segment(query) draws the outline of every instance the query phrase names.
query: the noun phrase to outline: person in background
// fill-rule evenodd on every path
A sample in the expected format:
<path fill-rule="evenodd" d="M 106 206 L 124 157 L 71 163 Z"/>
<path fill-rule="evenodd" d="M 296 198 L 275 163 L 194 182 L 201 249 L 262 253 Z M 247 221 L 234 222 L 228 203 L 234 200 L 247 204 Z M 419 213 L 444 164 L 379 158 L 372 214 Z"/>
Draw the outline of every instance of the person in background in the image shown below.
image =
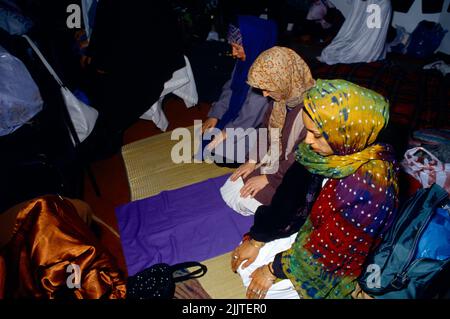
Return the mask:
<path fill-rule="evenodd" d="M 398 202 L 397 166 L 392 146 L 375 142 L 379 134 L 387 124 L 389 116 L 388 102 L 375 92 L 343 80 L 317 80 L 316 85 L 307 92 L 304 102 L 303 120 L 308 134 L 296 152 L 296 160 L 286 174 L 270 206 L 261 206 L 256 213 L 254 224 L 242 243 L 233 251 L 231 264 L 233 270 L 239 272 L 247 289 L 247 298 L 350 298 L 369 252 L 381 241 L 395 218 Z M 313 190 L 314 195 L 308 194 L 305 202 L 300 199 L 305 193 L 305 189 L 316 176 L 323 179 L 322 186 Z M 294 223 L 296 211 L 306 207 L 307 211 L 303 219 Z"/>
<path fill-rule="evenodd" d="M 318 60 L 330 65 L 341 63 L 347 64 L 365 62 L 367 63 L 385 59 L 386 54 L 386 40 L 391 20 L 392 10 L 390 1 L 386 0 L 352 0 L 352 9 L 336 36 L 327 47 L 324 48 Z"/>
<path fill-rule="evenodd" d="M 345 19 L 340 11 L 335 7 L 331 1 L 327 0 L 310 0 L 311 5 L 304 21 L 303 22 L 304 40 L 311 42 L 322 43 L 328 43 L 336 36 Z"/>
<path fill-rule="evenodd" d="M 243 163 L 237 163 L 236 154 L 226 154 L 222 142 L 227 139 L 237 144 L 238 140 L 247 137 L 243 136 L 227 136 L 226 128 L 239 128 L 245 130 L 258 127 L 262 123 L 263 117 L 269 105 L 269 100 L 259 92 L 253 90 L 246 82 L 249 69 L 260 53 L 274 46 L 277 39 L 277 28 L 275 23 L 271 21 L 252 16 L 238 16 L 237 25 L 229 25 L 228 41 L 232 48 L 232 54 L 237 60 L 230 80 L 224 84 L 219 99 L 213 103 L 207 119 L 201 129 L 202 133 L 206 133 L 213 128 L 217 128 L 223 132 L 211 142 L 204 135 L 204 141 L 198 155 L 202 157 L 204 147 L 214 151 L 217 163 L 221 164 L 225 162 L 235 167 Z M 247 139 L 245 154 L 249 147 Z"/>
<path fill-rule="evenodd" d="M 302 141 L 306 134 L 303 123 L 301 112 L 303 105 L 303 94 L 315 84 L 309 68 L 302 58 L 292 50 L 288 48 L 276 46 L 262 53 L 256 60 L 249 71 L 248 82 L 252 87 L 262 90 L 264 96 L 270 97 L 273 101 L 266 113 L 263 127 L 268 128 L 267 135 L 263 137 L 266 141 L 268 148 L 261 150 L 251 151 L 247 161 L 236 170 L 221 189 L 222 196 L 227 205 L 239 213 L 245 215 L 253 215 L 260 204 L 269 205 L 275 191 L 280 184 L 285 173 L 295 160 L 294 151 L 298 144 Z"/>

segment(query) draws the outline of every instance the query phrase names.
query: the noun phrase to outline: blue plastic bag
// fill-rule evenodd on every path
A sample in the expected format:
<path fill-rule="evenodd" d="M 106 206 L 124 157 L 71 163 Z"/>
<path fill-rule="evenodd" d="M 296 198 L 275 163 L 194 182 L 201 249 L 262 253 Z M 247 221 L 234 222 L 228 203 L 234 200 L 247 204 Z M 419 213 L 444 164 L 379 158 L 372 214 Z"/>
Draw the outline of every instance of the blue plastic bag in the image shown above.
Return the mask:
<path fill-rule="evenodd" d="M 18 59 L 7 52 L 4 48 L 0 46 L 0 132 L 0 136 L 10 134 L 16 130 L 31 119 L 42 110 L 43 102 L 39 89 L 23 63 Z"/>
<path fill-rule="evenodd" d="M 0 27 L 11 35 L 21 35 L 27 33 L 32 27 L 33 25 L 32 20 L 22 14 L 18 6 L 13 1 L 9 0 L 0 0 Z"/>
<path fill-rule="evenodd" d="M 450 258 L 450 214 L 448 210 L 441 208 L 437 208 L 435 213 L 419 241 L 416 258 L 428 258 L 438 260 L 446 260 Z"/>

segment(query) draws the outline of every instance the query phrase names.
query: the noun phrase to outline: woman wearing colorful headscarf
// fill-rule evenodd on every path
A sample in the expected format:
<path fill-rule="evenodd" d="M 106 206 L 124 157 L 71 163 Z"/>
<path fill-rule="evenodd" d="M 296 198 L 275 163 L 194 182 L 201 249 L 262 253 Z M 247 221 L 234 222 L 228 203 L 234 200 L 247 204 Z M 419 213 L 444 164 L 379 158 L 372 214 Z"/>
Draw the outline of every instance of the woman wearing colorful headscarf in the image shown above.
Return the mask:
<path fill-rule="evenodd" d="M 303 118 L 307 133 L 304 143 L 300 144 L 296 152 L 296 160 L 287 173 L 270 206 L 262 207 L 256 213 L 254 225 L 242 244 L 233 251 L 232 268 L 239 271 L 246 286 L 248 298 L 349 298 L 356 285 L 356 280 L 363 270 L 363 265 L 368 254 L 380 241 L 394 219 L 397 205 L 397 169 L 392 148 L 388 145 L 376 143 L 377 136 L 387 124 L 389 116 L 388 102 L 377 93 L 343 80 L 318 80 L 315 86 L 307 92 L 304 102 Z M 311 175 L 324 178 L 324 186 L 308 199 L 314 198 L 305 220 L 280 236 L 274 235 L 273 228 L 283 228 L 275 216 L 283 210 L 282 204 L 276 202 L 275 197 L 286 198 L 285 191 L 292 197 L 300 196 L 307 181 L 298 179 L 304 169 Z M 259 212 L 273 218 L 272 227 L 266 224 L 262 228 L 258 219 Z M 285 219 L 288 228 L 293 224 Z"/>
<path fill-rule="evenodd" d="M 204 147 L 208 144 L 208 148 L 214 153 L 216 162 L 223 165 L 237 163 L 237 152 L 227 153 L 221 143 L 226 139 L 230 140 L 235 144 L 246 136 L 226 136 L 226 128 L 239 128 L 245 130 L 258 127 L 263 122 L 263 117 L 269 105 L 269 100 L 258 92 L 252 90 L 246 81 L 249 69 L 260 53 L 276 45 L 277 31 L 276 25 L 273 21 L 251 16 L 239 16 L 237 26 L 230 25 L 228 36 L 228 41 L 232 47 L 232 54 L 237 60 L 230 80 L 225 83 L 218 101 L 214 102 L 207 118 L 202 127 L 202 133 L 206 133 L 213 128 L 221 130 L 221 135 L 211 140 L 211 136 L 205 135 L 203 144 L 197 157 L 202 156 Z M 249 148 L 249 142 L 247 138 L 243 153 L 244 160 Z"/>
<path fill-rule="evenodd" d="M 259 129 L 258 147 L 262 139 L 266 139 L 267 148 L 257 147 L 251 149 L 247 162 L 239 167 L 221 189 L 221 193 L 225 202 L 237 212 L 243 215 L 253 215 L 260 205 L 268 205 L 271 201 L 273 195 L 280 184 L 285 173 L 295 160 L 294 150 L 303 139 L 306 133 L 303 123 L 301 113 L 304 92 L 313 86 L 315 82 L 307 65 L 299 55 L 289 48 L 277 46 L 263 52 L 256 60 L 249 71 L 248 84 L 254 88 L 261 90 L 264 96 L 269 96 L 272 100 L 271 106 L 266 112 L 262 128 L 267 128 L 267 131 Z"/>

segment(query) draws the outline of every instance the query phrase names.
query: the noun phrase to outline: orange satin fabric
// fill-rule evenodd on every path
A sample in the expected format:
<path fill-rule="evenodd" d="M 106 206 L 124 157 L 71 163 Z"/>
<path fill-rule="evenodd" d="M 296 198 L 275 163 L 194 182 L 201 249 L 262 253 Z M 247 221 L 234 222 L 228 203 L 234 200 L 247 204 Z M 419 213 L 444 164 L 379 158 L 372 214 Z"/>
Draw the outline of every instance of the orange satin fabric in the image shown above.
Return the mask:
<path fill-rule="evenodd" d="M 23 207 L 17 216 L 12 238 L 9 242 L 1 251 L 6 267 L 0 267 L 0 290 L 2 285 L 2 278 L 6 278 L 4 292 L 0 291 L 1 296 L 3 292 L 5 298 L 33 298 L 44 299 L 65 298 L 90 299 L 107 298 L 114 299 L 125 298 L 126 293 L 125 278 L 117 266 L 112 256 L 103 249 L 94 235 L 77 213 L 76 209 L 69 201 L 56 196 L 46 196 L 33 200 Z M 80 288 L 69 288 L 66 281 L 73 282 L 73 272 L 66 272 L 71 263 L 79 266 L 81 276 Z"/>

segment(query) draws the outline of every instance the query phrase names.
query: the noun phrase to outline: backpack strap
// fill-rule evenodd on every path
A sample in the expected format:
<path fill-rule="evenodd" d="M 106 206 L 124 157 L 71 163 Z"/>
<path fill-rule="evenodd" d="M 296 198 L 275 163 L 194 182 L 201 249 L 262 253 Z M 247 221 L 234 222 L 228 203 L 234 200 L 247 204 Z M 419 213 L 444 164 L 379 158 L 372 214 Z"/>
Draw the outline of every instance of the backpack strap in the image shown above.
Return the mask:
<path fill-rule="evenodd" d="M 170 267 L 172 272 L 172 274 L 179 270 L 183 270 L 187 268 L 195 267 L 199 267 L 200 268 L 192 272 L 190 272 L 184 275 L 174 277 L 174 282 L 178 282 L 185 281 L 190 279 L 199 278 L 205 275 L 207 271 L 207 267 L 204 265 L 198 262 L 186 262 L 182 263 L 176 264 Z"/>

